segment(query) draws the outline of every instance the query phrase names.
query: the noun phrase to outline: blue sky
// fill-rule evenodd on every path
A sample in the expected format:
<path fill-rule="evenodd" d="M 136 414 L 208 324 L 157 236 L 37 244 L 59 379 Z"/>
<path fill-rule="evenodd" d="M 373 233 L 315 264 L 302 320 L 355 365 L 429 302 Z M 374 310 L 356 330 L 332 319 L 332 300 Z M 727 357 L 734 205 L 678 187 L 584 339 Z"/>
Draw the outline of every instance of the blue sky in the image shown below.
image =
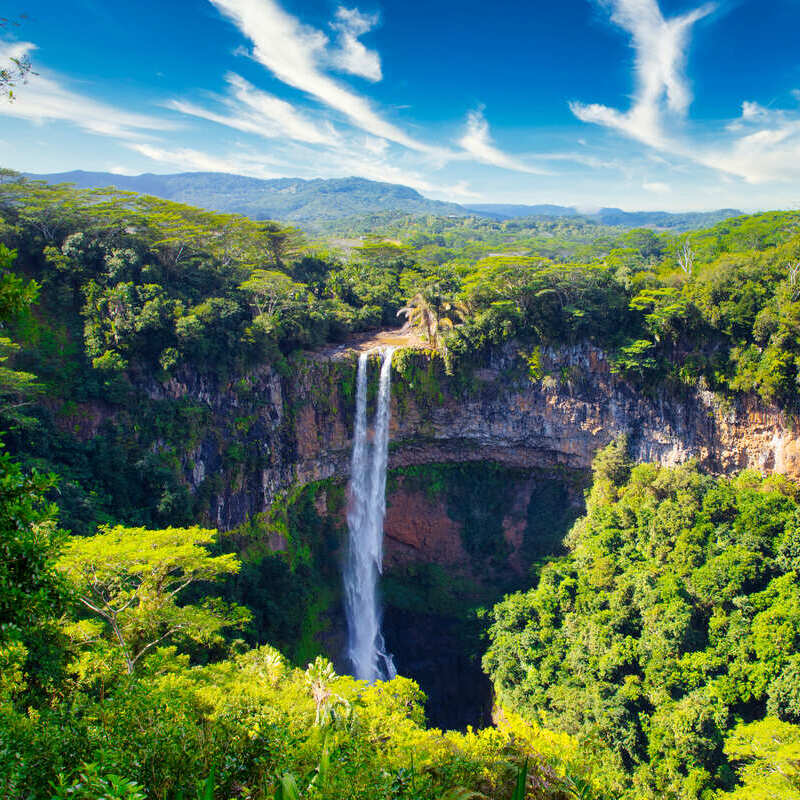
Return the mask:
<path fill-rule="evenodd" d="M 228 171 L 260 177 L 338 177 L 353 175 L 411 185 L 428 196 L 464 202 L 559 203 L 589 208 L 610 205 L 631 209 L 701 209 L 733 206 L 748 210 L 800 206 L 800 0 L 723 0 L 707 3 L 648 0 L 568 0 L 491 3 L 475 0 L 345 0 L 141 0 L 137 2 L 13 0 L 2 12 L 12 19 L 0 32 L 0 62 L 28 53 L 38 74 L 17 89 L 17 101 L 0 105 L 0 164 L 24 171 L 49 172 L 79 169 L 125 172 Z"/>

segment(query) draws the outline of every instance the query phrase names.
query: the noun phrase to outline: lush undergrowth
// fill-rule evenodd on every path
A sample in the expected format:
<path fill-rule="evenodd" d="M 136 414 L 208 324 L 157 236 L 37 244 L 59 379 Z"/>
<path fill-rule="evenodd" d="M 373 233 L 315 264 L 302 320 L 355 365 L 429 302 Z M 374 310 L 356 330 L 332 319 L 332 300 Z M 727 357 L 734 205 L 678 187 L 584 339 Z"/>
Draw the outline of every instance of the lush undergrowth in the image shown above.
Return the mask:
<path fill-rule="evenodd" d="M 439 798 L 459 787 L 499 798 L 510 797 L 524 758 L 529 757 L 529 782 L 539 786 L 534 797 L 568 797 L 566 777 L 507 734 L 491 729 L 463 734 L 425 729 L 422 710 L 423 697 L 415 684 L 403 678 L 371 686 L 335 674 L 320 660 L 303 670 L 289 668 L 276 651 L 266 646 L 208 666 L 192 668 L 171 652 L 158 652 L 142 675 L 107 688 L 104 698 L 77 691 L 54 703 L 22 713 L 6 705 L 0 712 L 0 790 L 6 798 L 51 798 L 55 786 L 73 786 L 73 796 L 94 800 L 128 797 L 124 791 L 75 791 L 87 772 L 110 783 L 113 775 L 138 785 L 147 798 L 196 797 L 272 797 L 288 781 L 296 784 L 302 798 Z M 202 795 L 207 782 L 213 787 L 213 794 Z"/>
<path fill-rule="evenodd" d="M 697 798 L 735 785 L 737 767 L 748 763 L 737 797 L 797 797 L 800 790 L 797 741 L 800 736 L 800 582 L 800 506 L 797 486 L 778 476 L 767 478 L 746 471 L 734 479 L 711 478 L 690 465 L 671 469 L 627 463 L 622 442 L 599 455 L 586 516 L 577 522 L 567 540 L 570 555 L 545 567 L 534 590 L 510 596 L 496 607 L 489 650 L 484 661 L 502 702 L 545 726 L 576 736 L 599 784 L 612 796 L 630 798 Z M 772 736 L 774 744 L 766 749 L 758 741 Z"/>
<path fill-rule="evenodd" d="M 670 470 L 627 463 L 621 445 L 602 454 L 585 517 L 572 527 L 567 555 L 540 568 L 536 587 L 498 604 L 486 663 L 501 702 L 497 728 L 458 734 L 425 729 L 420 690 L 406 679 L 371 687 L 334 674 L 329 663 L 315 658 L 321 617 L 330 601 L 337 527 L 317 513 L 313 491 L 301 489 L 224 540 L 196 525 L 266 464 L 251 371 L 268 366 L 271 379 L 301 383 L 308 375 L 299 352 L 406 319 L 431 350 L 398 355 L 398 408 L 412 398 L 424 412 L 442 402 L 443 385 L 468 393 L 474 373 L 495 349 L 523 354 L 517 367 L 542 381 L 543 348 L 590 342 L 608 351 L 614 369 L 645 392 L 706 386 L 722 394 L 755 393 L 796 416 L 800 406 L 800 215 L 784 212 L 737 218 L 684 237 L 650 231 L 591 230 L 581 221 L 517 235 L 506 224 L 474 231 L 462 251 L 437 219 L 398 233 L 399 242 L 374 237 L 347 256 L 311 247 L 292 229 L 133 195 L 50 187 L 2 172 L 0 186 L 0 426 L 12 457 L 0 456 L 0 789 L 9 798 L 331 798 L 506 798 L 526 771 L 528 798 L 800 798 L 800 605 L 797 489 L 787 481 L 745 473 L 733 479 L 709 478 L 690 465 Z M 476 475 L 457 465 L 414 475 L 445 495 L 473 562 L 498 563 L 505 554 L 497 525 L 507 498 L 502 474 L 483 470 L 486 505 L 476 501 Z M 534 538 L 563 523 L 557 493 L 542 492 L 528 522 Z M 352 364 L 311 390 L 318 408 L 352 396 Z M 180 388 L 193 380 L 198 398 L 218 389 L 230 398 L 231 419 L 213 421 L 211 407 Z M 274 446 L 291 450 L 295 408 L 288 408 Z M 215 471 L 190 491 L 187 472 L 201 471 L 201 442 Z M 441 575 L 428 574 L 432 598 L 442 589 Z M 327 486 L 328 508 L 343 501 Z M 279 537 L 284 556 L 271 552 L 272 537 Z M 528 541 L 527 560 L 543 555 Z"/>

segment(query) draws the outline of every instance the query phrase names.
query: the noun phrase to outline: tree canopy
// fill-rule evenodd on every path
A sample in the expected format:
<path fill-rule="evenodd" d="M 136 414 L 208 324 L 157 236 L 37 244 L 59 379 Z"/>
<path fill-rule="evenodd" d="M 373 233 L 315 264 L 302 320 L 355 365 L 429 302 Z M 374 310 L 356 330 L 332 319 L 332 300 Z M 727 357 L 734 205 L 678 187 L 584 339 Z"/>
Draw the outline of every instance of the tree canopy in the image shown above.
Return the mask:
<path fill-rule="evenodd" d="M 117 527 L 103 529 L 91 538 L 74 537 L 68 542 L 57 566 L 73 585 L 79 602 L 92 614 L 100 626 L 79 623 L 70 630 L 80 641 L 103 634 L 122 658 L 128 675 L 133 672 L 141 658 L 160 645 L 187 639 L 207 646 L 223 641 L 220 635 L 224 629 L 242 627 L 250 617 L 245 609 L 209 599 L 199 605 L 182 603 L 182 594 L 193 583 L 218 581 L 238 571 L 240 564 L 234 554 L 211 556 L 206 548 L 214 541 L 217 532 L 198 528 L 174 528 L 158 531 Z"/>
<path fill-rule="evenodd" d="M 800 509 L 797 486 L 778 476 L 765 478 L 746 471 L 734 479 L 706 477 L 691 464 L 675 468 L 625 464 L 623 444 L 598 456 L 586 517 L 578 521 L 568 537 L 569 557 L 545 566 L 534 590 L 511 596 L 495 608 L 490 647 L 484 659 L 502 703 L 524 712 L 529 719 L 576 736 L 596 761 L 607 790 L 614 796 L 663 798 L 704 797 L 712 790 L 732 785 L 738 740 L 725 744 L 738 718 L 746 722 L 761 719 L 767 706 L 793 729 L 800 719 L 797 649 L 800 644 L 800 588 L 797 580 Z"/>

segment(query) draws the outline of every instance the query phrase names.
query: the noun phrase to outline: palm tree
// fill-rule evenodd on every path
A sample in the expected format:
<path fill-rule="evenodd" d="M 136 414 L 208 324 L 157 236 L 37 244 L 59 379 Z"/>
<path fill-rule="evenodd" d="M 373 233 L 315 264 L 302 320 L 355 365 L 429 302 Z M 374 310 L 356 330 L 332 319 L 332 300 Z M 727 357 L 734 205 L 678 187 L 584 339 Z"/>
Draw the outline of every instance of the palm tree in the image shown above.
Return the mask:
<path fill-rule="evenodd" d="M 315 721 L 315 726 L 322 727 L 329 721 L 329 714 L 335 714 L 334 709 L 338 706 L 345 708 L 345 715 L 351 711 L 350 704 L 345 698 L 331 690 L 330 686 L 335 680 L 337 676 L 332 663 L 322 656 L 317 656 L 314 662 L 308 664 L 305 674 L 306 682 L 310 689 L 316 712 Z"/>
<path fill-rule="evenodd" d="M 397 312 L 398 316 L 405 315 L 408 323 L 412 328 L 424 331 L 427 341 L 431 343 L 434 349 L 438 349 L 439 335 L 440 330 L 452 330 L 455 326 L 454 316 L 464 322 L 469 313 L 466 305 L 458 301 L 445 299 L 442 295 L 438 284 L 434 284 L 418 292 L 412 297 L 408 304 Z"/>
<path fill-rule="evenodd" d="M 429 342 L 432 338 L 432 335 L 435 322 L 433 311 L 426 297 L 422 292 L 417 292 L 410 300 L 407 306 L 403 307 L 397 312 L 397 316 L 405 315 L 408 324 L 415 329 L 425 329 Z"/>

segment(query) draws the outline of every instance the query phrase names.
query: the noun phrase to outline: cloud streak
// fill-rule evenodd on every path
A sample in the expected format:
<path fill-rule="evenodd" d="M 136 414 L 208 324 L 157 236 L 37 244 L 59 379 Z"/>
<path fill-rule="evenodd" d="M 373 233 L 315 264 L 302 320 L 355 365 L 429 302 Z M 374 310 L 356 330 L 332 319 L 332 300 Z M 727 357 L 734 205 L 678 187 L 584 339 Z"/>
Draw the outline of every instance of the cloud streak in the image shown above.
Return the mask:
<path fill-rule="evenodd" d="M 530 166 L 498 149 L 492 142 L 488 123 L 484 116 L 482 108 L 468 112 L 466 124 L 466 130 L 459 143 L 465 152 L 480 162 L 505 169 L 533 174 L 548 174 L 546 170 Z"/>
<path fill-rule="evenodd" d="M 256 156 L 218 156 L 190 148 L 172 148 L 153 145 L 146 143 L 129 143 L 128 147 L 146 158 L 179 171 L 193 171 L 231 173 L 266 179 L 282 176 L 267 169 L 264 165 L 264 159 Z"/>
<path fill-rule="evenodd" d="M 376 112 L 368 100 L 327 75 L 320 65 L 330 58 L 326 50 L 328 40 L 324 33 L 304 25 L 287 13 L 272 0 L 211 0 L 214 6 L 234 23 L 253 44 L 252 56 L 284 83 L 313 97 L 330 108 L 344 115 L 351 123 L 374 136 L 389 140 L 409 149 L 428 154 L 437 154 L 438 150 L 410 136 Z M 364 65 L 363 56 L 358 64 L 350 63 L 350 67 L 369 73 L 370 67 Z M 353 30 L 351 19 L 349 31 Z"/>
<path fill-rule="evenodd" d="M 128 140 L 145 138 L 150 132 L 170 130 L 176 127 L 168 121 L 151 116 L 133 113 L 95 100 L 66 88 L 58 76 L 37 68 L 38 74 L 30 74 L 23 90 L 15 93 L 16 101 L 4 104 L 3 114 L 28 120 L 40 124 L 53 121 L 69 122 L 91 133 Z M 12 58 L 20 59 L 37 48 L 30 42 L 9 43 L 0 41 L 0 63 L 5 63 Z"/>
<path fill-rule="evenodd" d="M 184 100 L 172 100 L 167 103 L 167 107 L 184 114 L 204 119 L 244 132 L 268 138 L 285 138 L 311 144 L 334 146 L 338 143 L 339 137 L 330 123 L 317 124 L 300 112 L 291 104 L 273 95 L 258 89 L 237 74 L 230 73 L 225 77 L 230 89 L 230 96 L 222 99 L 223 108 L 217 111 Z"/>

